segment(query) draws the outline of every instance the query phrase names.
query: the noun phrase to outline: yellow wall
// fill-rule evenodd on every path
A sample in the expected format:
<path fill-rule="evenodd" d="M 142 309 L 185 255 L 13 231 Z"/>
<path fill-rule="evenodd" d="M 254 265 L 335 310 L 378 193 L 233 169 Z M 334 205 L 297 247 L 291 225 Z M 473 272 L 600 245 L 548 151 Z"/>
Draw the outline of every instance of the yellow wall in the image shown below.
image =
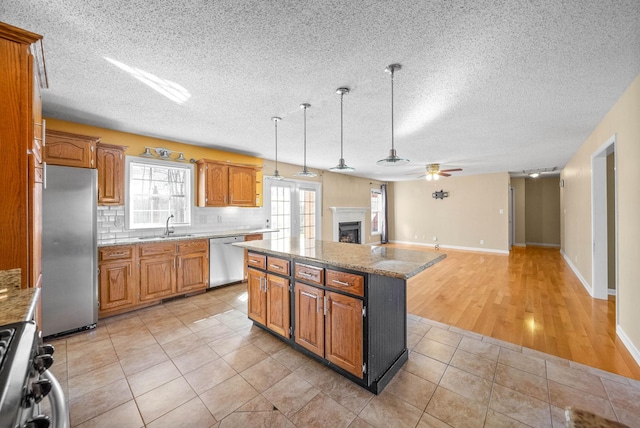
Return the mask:
<path fill-rule="evenodd" d="M 526 242 L 531 244 L 560 245 L 560 198 L 559 177 L 554 177 L 544 178 L 540 177 L 535 179 L 525 178 L 525 194 Z"/>
<path fill-rule="evenodd" d="M 564 179 L 565 185 L 561 192 L 562 216 L 562 250 L 587 282 L 592 284 L 591 201 L 591 155 L 610 138 L 615 134 L 616 140 L 618 207 L 618 293 L 617 302 L 619 327 L 633 344 L 636 354 L 636 359 L 640 361 L 640 311 L 640 270 L 637 266 L 640 252 L 640 194 L 639 188 L 640 180 L 640 74 L 603 119 L 567 164 L 560 177 Z"/>
<path fill-rule="evenodd" d="M 390 235 L 391 240 L 396 241 L 433 245 L 435 236 L 439 244 L 444 246 L 508 252 L 509 248 L 508 235 L 508 208 L 509 176 L 507 172 L 481 175 L 443 178 L 436 182 L 417 180 L 393 183 L 393 225 Z M 432 192 L 442 190 L 449 192 L 449 197 L 435 200 L 432 196 Z"/>

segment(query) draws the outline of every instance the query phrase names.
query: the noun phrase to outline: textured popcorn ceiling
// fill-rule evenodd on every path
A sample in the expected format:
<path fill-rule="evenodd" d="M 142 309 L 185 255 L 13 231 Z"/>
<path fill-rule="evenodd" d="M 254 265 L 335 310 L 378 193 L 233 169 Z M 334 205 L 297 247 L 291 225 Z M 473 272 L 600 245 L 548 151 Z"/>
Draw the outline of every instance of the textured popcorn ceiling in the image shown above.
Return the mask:
<path fill-rule="evenodd" d="M 344 98 L 344 158 L 356 171 L 351 174 L 386 180 L 406 180 L 423 171 L 427 163 L 442 163 L 444 168 L 464 168 L 462 175 L 564 166 L 640 71 L 640 4 L 639 0 L 443 1 L 337 1 L 245 1 L 39 0 L 0 2 L 0 20 L 43 35 L 50 87 L 43 95 L 45 116 L 238 152 L 274 159 L 274 132 L 271 116 L 279 115 L 279 161 L 302 165 L 303 156 L 303 116 L 299 103 L 311 103 L 307 116 L 308 167 L 327 169 L 338 163 L 340 148 L 340 97 L 334 91 L 342 85 L 352 89 Z M 395 144 L 399 155 L 412 161 L 406 167 L 378 167 L 375 162 L 388 154 L 391 145 L 390 76 L 383 69 L 393 61 L 403 64 L 395 79 Z"/>

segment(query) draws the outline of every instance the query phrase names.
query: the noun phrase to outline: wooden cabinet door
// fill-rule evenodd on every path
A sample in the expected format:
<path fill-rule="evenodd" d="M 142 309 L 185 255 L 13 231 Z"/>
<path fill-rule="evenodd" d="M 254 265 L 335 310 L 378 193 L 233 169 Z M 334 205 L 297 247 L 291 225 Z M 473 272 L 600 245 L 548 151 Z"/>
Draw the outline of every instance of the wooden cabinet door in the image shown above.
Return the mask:
<path fill-rule="evenodd" d="M 220 206 L 225 206 L 229 205 L 228 190 L 228 167 L 225 165 L 211 163 L 206 164 L 206 165 L 205 206 L 211 207 Z"/>
<path fill-rule="evenodd" d="M 175 269 L 176 257 L 173 255 L 163 255 L 145 259 L 141 259 L 139 263 L 140 271 L 140 301 L 145 301 L 161 299 L 170 295 L 175 294 L 176 286 L 176 280 Z"/>
<path fill-rule="evenodd" d="M 177 293 L 183 293 L 198 290 L 206 289 L 208 285 L 209 274 L 209 265 L 206 251 L 205 253 L 192 253 L 177 256 L 178 265 L 177 268 Z"/>
<path fill-rule="evenodd" d="M 125 260 L 116 262 L 101 263 L 99 272 L 99 291 L 100 313 L 111 310 L 125 308 L 135 305 L 136 301 L 136 290 L 135 281 L 133 281 L 134 264 L 134 260 Z"/>
<path fill-rule="evenodd" d="M 363 362 L 363 319 L 362 312 L 363 304 L 361 300 L 336 293 L 327 291 L 327 306 L 325 338 L 325 359 L 358 377 L 363 378 L 362 366 Z"/>
<path fill-rule="evenodd" d="M 286 338 L 290 338 L 289 330 L 290 324 L 290 304 L 289 279 L 274 275 L 268 274 L 266 286 L 267 290 L 266 299 L 267 308 L 266 310 L 267 316 L 266 327 Z"/>
<path fill-rule="evenodd" d="M 261 324 L 266 326 L 267 320 L 266 295 L 265 289 L 266 273 L 250 268 L 247 271 L 248 310 L 248 317 L 253 320 Z"/>
<path fill-rule="evenodd" d="M 301 283 L 295 282 L 295 342 L 301 346 L 318 355 L 324 358 L 324 306 L 323 302 L 324 294 L 324 290 Z"/>
<path fill-rule="evenodd" d="M 124 170 L 125 166 L 124 153 L 125 147 L 106 145 L 98 143 L 96 150 L 98 177 L 98 205 L 124 205 Z"/>
<path fill-rule="evenodd" d="M 256 171 L 254 168 L 234 166 L 229 166 L 228 170 L 229 182 L 229 205 L 240 206 L 256 206 Z"/>
<path fill-rule="evenodd" d="M 44 161 L 49 164 L 74 167 L 89 168 L 95 168 L 95 154 L 96 144 L 99 140 L 99 138 L 51 130 L 46 130 L 46 144 L 44 147 Z"/>

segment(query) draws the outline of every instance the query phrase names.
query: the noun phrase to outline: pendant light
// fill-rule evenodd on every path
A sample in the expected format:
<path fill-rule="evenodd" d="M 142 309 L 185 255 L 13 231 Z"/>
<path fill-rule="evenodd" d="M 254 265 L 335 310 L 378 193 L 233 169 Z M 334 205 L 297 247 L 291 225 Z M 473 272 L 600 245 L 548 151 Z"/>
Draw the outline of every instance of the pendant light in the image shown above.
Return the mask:
<path fill-rule="evenodd" d="M 277 126 L 278 122 L 282 120 L 280 117 L 272 117 L 271 119 L 273 120 L 275 128 L 275 167 L 274 174 L 269 178 L 277 180 L 282 180 L 284 177 L 279 174 L 278 167 L 278 128 Z"/>
<path fill-rule="evenodd" d="M 346 165 L 343 154 L 343 99 L 344 95 L 349 93 L 350 89 L 346 87 L 342 87 L 335 90 L 340 96 L 340 107 L 341 105 L 340 116 L 341 119 L 340 124 L 340 142 L 341 150 L 340 157 L 338 165 L 329 169 L 331 171 L 354 171 L 354 168 Z"/>
<path fill-rule="evenodd" d="M 306 111 L 311 105 L 307 103 L 304 103 L 299 106 L 304 110 L 304 159 L 303 170 L 294 174 L 294 176 L 310 177 L 314 177 L 318 174 L 308 171 L 306 163 Z"/>
<path fill-rule="evenodd" d="M 395 71 L 400 70 L 402 66 L 399 64 L 391 64 L 384 70 L 391 74 L 391 149 L 388 157 L 381 160 L 377 161 L 377 164 L 383 166 L 396 166 L 408 164 L 410 162 L 408 159 L 399 157 L 396 152 L 394 144 L 394 75 Z"/>

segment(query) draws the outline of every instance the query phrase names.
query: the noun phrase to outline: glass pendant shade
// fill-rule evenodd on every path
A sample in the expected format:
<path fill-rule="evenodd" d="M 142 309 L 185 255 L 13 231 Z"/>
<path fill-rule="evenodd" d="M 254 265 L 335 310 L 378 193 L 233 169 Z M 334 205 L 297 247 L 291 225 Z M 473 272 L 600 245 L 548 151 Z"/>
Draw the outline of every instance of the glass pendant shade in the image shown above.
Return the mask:
<path fill-rule="evenodd" d="M 316 177 L 317 174 L 309 171 L 306 164 L 306 111 L 311 105 L 307 103 L 304 103 L 299 106 L 304 110 L 304 159 L 303 170 L 294 174 L 294 176 L 309 177 Z"/>
<path fill-rule="evenodd" d="M 278 180 L 282 180 L 284 177 L 279 174 L 278 167 L 278 132 L 277 125 L 278 127 L 278 122 L 282 120 L 280 117 L 274 117 L 270 118 L 274 121 L 275 133 L 275 167 L 274 174 L 268 178 Z"/>
<path fill-rule="evenodd" d="M 401 69 L 401 64 L 391 64 L 385 70 L 391 74 L 391 149 L 389 155 L 385 158 L 378 161 L 377 160 L 377 164 L 383 166 L 398 166 L 407 164 L 410 162 L 408 159 L 399 157 L 397 154 L 394 144 L 394 75 L 395 71 Z"/>
<path fill-rule="evenodd" d="M 349 93 L 349 88 L 342 87 L 337 89 L 336 93 L 340 94 L 341 106 L 340 115 L 341 119 L 340 126 L 340 140 L 341 152 L 339 161 L 337 166 L 331 168 L 328 170 L 335 172 L 353 171 L 356 169 L 345 164 L 343 152 L 343 98 L 345 94 Z"/>

